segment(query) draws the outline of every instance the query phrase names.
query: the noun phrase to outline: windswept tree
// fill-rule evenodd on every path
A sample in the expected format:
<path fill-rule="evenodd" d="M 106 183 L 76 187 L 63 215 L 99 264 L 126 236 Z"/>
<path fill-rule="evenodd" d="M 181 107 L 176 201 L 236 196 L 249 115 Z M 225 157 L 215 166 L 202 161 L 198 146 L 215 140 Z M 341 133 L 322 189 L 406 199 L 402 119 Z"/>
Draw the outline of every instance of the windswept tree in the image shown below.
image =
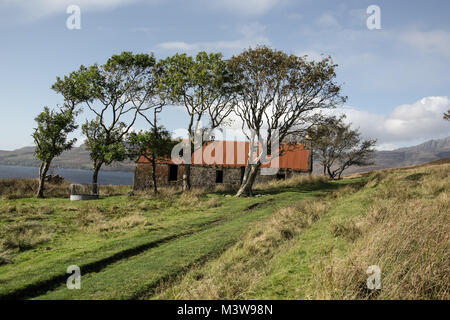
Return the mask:
<path fill-rule="evenodd" d="M 166 64 L 162 63 L 157 63 L 153 70 L 152 77 L 148 79 L 146 92 L 151 93 L 141 97 L 144 99 L 144 106 L 140 108 L 139 113 L 149 126 L 149 130 L 142 130 L 138 132 L 131 132 L 127 138 L 127 148 L 128 156 L 131 160 L 138 161 L 141 156 L 145 157 L 152 165 L 152 177 L 154 193 L 157 194 L 156 163 L 158 158 L 163 158 L 170 157 L 173 147 L 180 142 L 172 140 L 170 133 L 162 126 L 158 125 L 158 115 L 169 102 L 169 97 L 168 87 L 163 83 L 165 75 Z M 149 116 L 149 111 L 153 112 L 153 117 Z"/>
<path fill-rule="evenodd" d="M 146 158 L 151 163 L 152 169 L 152 173 L 153 189 L 155 194 L 158 193 L 156 173 L 157 167 L 156 166 L 158 159 L 170 158 L 171 153 L 174 146 L 179 143 L 179 141 L 173 140 L 170 133 L 162 126 L 158 127 L 148 131 L 130 132 L 127 138 L 127 144 L 128 156 L 133 160 L 137 161 L 142 156 Z"/>
<path fill-rule="evenodd" d="M 104 164 L 108 165 L 114 161 L 123 161 L 125 157 L 124 138 L 134 124 L 140 111 L 153 93 L 149 88 L 152 82 L 153 72 L 155 61 L 153 55 L 143 54 L 133 54 L 129 52 L 123 52 L 118 55 L 114 55 L 102 66 L 95 65 L 88 67 L 81 66 L 79 70 L 72 73 L 67 77 L 58 80 L 53 87 L 56 91 L 62 93 L 66 100 L 82 103 L 94 114 L 95 120 L 87 121 L 82 128 L 86 138 L 86 145 L 93 163 L 93 192 L 97 192 L 96 187 L 98 180 L 98 173 Z"/>
<path fill-rule="evenodd" d="M 53 159 L 65 151 L 71 149 L 76 141 L 76 139 L 68 140 L 68 135 L 74 131 L 78 127 L 75 123 L 75 119 L 76 113 L 71 106 L 65 106 L 57 110 L 51 110 L 47 107 L 44 107 L 44 111 L 39 114 L 35 119 L 37 125 L 32 135 L 35 145 L 34 155 L 36 159 L 40 160 L 41 164 L 39 168 L 39 186 L 36 196 L 40 198 L 44 197 L 44 188 L 45 178 Z"/>
<path fill-rule="evenodd" d="M 74 109 L 77 106 L 85 102 L 92 102 L 96 95 L 96 91 L 98 88 L 94 85 L 95 83 L 94 79 L 99 76 L 97 66 L 86 67 L 82 65 L 79 69 L 62 78 L 58 77 L 56 81 L 51 88 L 56 92 L 62 95 L 66 105 Z"/>
<path fill-rule="evenodd" d="M 260 143 L 267 141 L 267 148 L 271 148 L 270 141 L 274 135 L 282 142 L 292 135 L 303 135 L 308 128 L 314 124 L 321 123 L 324 119 L 320 111 L 338 106 L 345 102 L 346 98 L 340 95 L 341 87 L 335 83 L 335 70 L 336 66 L 329 57 L 318 62 L 308 61 L 303 57 L 292 55 L 263 46 L 255 49 L 249 49 L 229 59 L 229 67 L 239 88 L 235 112 L 242 121 L 243 129 L 252 132 L 246 134 L 253 147 L 256 137 Z M 252 195 L 252 188 L 266 152 L 262 151 L 254 155 L 254 148 L 250 148 L 249 160 L 246 166 L 242 184 L 235 196 L 247 196 Z M 273 155 L 277 154 L 278 150 L 274 150 Z"/>
<path fill-rule="evenodd" d="M 200 52 L 194 58 L 184 54 L 177 54 L 160 61 L 161 68 L 164 70 L 161 80 L 161 86 L 166 93 L 168 98 L 173 104 L 184 106 L 188 116 L 187 130 L 188 136 L 187 154 L 185 158 L 189 158 L 184 165 L 183 184 L 183 190 L 190 189 L 191 185 L 190 176 L 191 159 L 189 157 L 196 146 L 194 145 L 196 134 L 202 132 L 201 136 L 210 136 L 213 130 L 217 128 L 224 123 L 233 109 L 235 84 L 225 62 L 220 53 L 210 53 Z M 205 125 L 202 127 L 202 120 Z"/>
<path fill-rule="evenodd" d="M 329 120 L 327 124 L 318 125 L 311 128 L 307 131 L 314 145 L 314 155 L 323 167 L 323 175 L 328 175 L 330 179 L 340 179 L 343 172 L 351 166 L 364 166 L 373 164 L 372 158 L 374 153 L 374 147 L 377 140 L 362 140 L 361 135 L 357 130 L 352 130 L 349 124 L 344 124 L 341 117 Z"/>
<path fill-rule="evenodd" d="M 99 171 L 103 165 L 109 165 L 115 162 L 120 162 L 125 160 L 127 156 L 123 132 L 126 130 L 127 125 L 122 122 L 118 123 L 114 128 L 109 129 L 105 129 L 98 117 L 94 120 L 86 121 L 86 123 L 82 125 L 82 132 L 85 137 L 85 146 L 89 153 L 93 166 L 92 191 L 93 195 L 98 193 L 98 186 L 97 184 Z"/>

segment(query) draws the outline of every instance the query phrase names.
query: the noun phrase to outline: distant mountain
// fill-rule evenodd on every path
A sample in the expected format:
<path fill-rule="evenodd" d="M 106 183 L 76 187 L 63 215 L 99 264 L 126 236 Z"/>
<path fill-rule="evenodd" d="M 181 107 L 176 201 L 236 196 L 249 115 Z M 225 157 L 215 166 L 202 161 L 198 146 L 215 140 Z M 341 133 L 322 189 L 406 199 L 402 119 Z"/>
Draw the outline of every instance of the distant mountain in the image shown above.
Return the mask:
<path fill-rule="evenodd" d="M 55 158 L 52 163 L 52 168 L 77 169 L 85 169 L 89 170 L 93 167 L 88 152 L 83 145 L 65 152 L 59 157 Z M 35 167 L 39 166 L 40 162 L 33 158 L 34 147 L 25 147 L 23 148 L 11 151 L 0 151 L 0 165 L 8 165 L 31 166 Z M 101 169 L 107 170 L 122 171 L 133 171 L 135 164 L 131 161 L 125 161 L 122 163 L 115 163 L 110 166 L 105 166 Z"/>
<path fill-rule="evenodd" d="M 389 168 L 393 168 L 419 164 L 439 159 L 450 157 L 450 137 L 436 140 L 430 140 L 424 143 L 415 146 L 397 149 L 390 151 L 376 151 L 374 159 L 375 164 L 371 166 L 361 167 L 351 167 L 344 172 L 344 174 L 348 174 Z M 317 162 L 314 165 L 314 173 L 322 173 L 323 170 Z"/>

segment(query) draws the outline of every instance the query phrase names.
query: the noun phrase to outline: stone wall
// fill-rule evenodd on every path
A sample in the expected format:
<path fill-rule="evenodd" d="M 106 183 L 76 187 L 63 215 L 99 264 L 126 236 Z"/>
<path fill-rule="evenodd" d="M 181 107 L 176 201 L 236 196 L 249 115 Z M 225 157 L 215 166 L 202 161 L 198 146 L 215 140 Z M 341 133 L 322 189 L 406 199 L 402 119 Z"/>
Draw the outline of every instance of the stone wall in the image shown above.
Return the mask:
<path fill-rule="evenodd" d="M 237 168 L 191 165 L 191 186 L 197 188 L 205 188 L 213 190 L 218 185 L 222 185 L 231 188 L 237 188 L 240 186 L 244 168 Z M 136 165 L 134 180 L 134 190 L 145 189 L 151 189 L 153 185 L 152 180 L 152 166 L 148 163 L 141 163 Z M 182 186 L 182 178 L 184 171 L 183 165 L 177 166 L 177 181 L 169 181 L 170 164 L 157 164 L 156 172 L 157 182 L 159 186 Z M 259 170 L 255 183 L 262 183 L 277 179 L 286 179 L 298 174 L 308 174 L 308 172 L 300 172 L 289 170 L 280 170 L 278 175 L 261 175 Z M 216 170 L 223 170 L 223 183 L 216 183 Z"/>
<path fill-rule="evenodd" d="M 194 187 L 207 188 L 214 189 L 217 184 L 216 181 L 216 170 L 223 170 L 223 183 L 219 183 L 229 187 L 239 187 L 241 180 L 241 168 L 234 168 L 206 166 L 201 166 L 191 165 L 191 185 Z M 134 189 L 136 190 L 152 188 L 153 184 L 152 179 L 152 166 L 148 163 L 140 163 L 135 167 L 134 182 Z M 182 186 L 182 177 L 184 172 L 184 168 L 182 165 L 178 166 L 178 181 L 169 181 L 169 164 L 157 164 L 156 173 L 157 182 L 159 186 Z"/>
<path fill-rule="evenodd" d="M 216 167 L 212 166 L 191 166 L 191 183 L 193 187 L 215 188 L 216 185 L 223 185 L 227 187 L 239 187 L 241 180 L 241 168 Z M 223 172 L 223 183 L 216 183 L 216 172 L 219 170 Z"/>
<path fill-rule="evenodd" d="M 152 167 L 150 163 L 140 163 L 136 165 L 134 176 L 134 184 L 133 188 L 136 190 L 149 189 L 153 187 L 152 172 Z M 177 171 L 178 169 L 177 176 L 178 177 L 177 181 L 169 181 L 169 172 L 170 164 L 156 164 L 156 178 L 158 186 L 174 186 L 181 185 L 184 168 L 183 166 L 178 166 Z"/>

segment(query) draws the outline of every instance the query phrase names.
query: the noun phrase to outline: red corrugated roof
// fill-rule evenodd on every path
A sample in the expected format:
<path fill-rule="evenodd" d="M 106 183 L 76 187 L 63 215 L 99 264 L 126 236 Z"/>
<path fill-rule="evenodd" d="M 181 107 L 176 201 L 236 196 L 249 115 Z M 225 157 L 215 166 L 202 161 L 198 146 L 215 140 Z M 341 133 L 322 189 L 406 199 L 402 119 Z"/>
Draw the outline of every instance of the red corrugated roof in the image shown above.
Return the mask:
<path fill-rule="evenodd" d="M 241 167 L 246 165 L 248 159 L 249 145 L 249 141 L 215 141 L 204 145 L 202 148 L 195 151 L 192 156 L 192 164 L 205 166 L 210 165 L 228 167 Z M 308 159 L 309 151 L 305 149 L 303 144 L 288 144 L 284 143 L 279 146 L 282 151 L 282 155 L 273 159 L 268 163 L 263 163 L 261 167 L 277 167 L 283 169 L 301 170 L 304 171 L 308 170 Z M 174 164 L 170 159 L 158 159 L 158 163 Z M 144 156 L 140 156 L 138 163 L 148 163 L 149 161 Z"/>

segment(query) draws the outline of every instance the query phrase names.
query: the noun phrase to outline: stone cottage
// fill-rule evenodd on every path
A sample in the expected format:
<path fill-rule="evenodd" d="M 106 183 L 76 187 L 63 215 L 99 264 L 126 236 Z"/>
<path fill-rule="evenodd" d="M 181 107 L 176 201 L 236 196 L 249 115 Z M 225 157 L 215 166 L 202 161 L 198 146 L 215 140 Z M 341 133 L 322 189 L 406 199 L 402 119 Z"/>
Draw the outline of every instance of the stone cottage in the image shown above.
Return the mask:
<path fill-rule="evenodd" d="M 208 188 L 214 188 L 218 185 L 222 185 L 228 187 L 239 187 L 242 181 L 249 155 L 249 142 L 239 141 L 213 141 L 196 150 L 192 155 L 191 174 L 191 183 L 192 187 Z M 281 155 L 275 158 L 269 163 L 262 164 L 256 180 L 257 183 L 276 179 L 285 179 L 296 174 L 312 173 L 312 157 L 309 149 L 302 144 L 281 144 L 279 149 L 283 151 Z M 182 163 L 178 164 L 169 159 L 158 159 L 156 166 L 156 178 L 159 186 L 181 185 L 184 171 L 184 166 Z M 138 161 L 135 169 L 134 180 L 134 190 L 150 189 L 152 186 L 152 168 L 151 164 L 146 157 L 141 156 Z M 269 176 L 264 172 L 265 168 L 274 168 Z"/>

